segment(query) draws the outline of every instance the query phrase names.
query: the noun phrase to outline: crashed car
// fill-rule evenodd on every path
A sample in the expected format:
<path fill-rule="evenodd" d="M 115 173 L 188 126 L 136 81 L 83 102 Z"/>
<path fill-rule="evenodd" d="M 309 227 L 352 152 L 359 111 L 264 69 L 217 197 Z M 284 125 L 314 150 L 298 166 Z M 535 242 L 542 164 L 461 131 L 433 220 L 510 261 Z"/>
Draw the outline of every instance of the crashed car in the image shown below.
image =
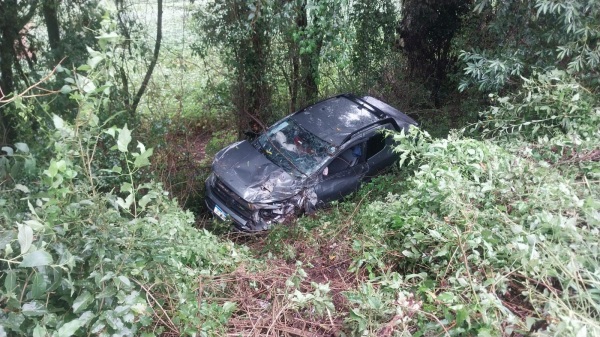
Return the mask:
<path fill-rule="evenodd" d="M 398 156 L 392 151 L 391 140 L 383 130 L 397 131 L 406 130 L 417 122 L 389 105 L 371 96 L 359 97 L 349 94 L 344 94 L 318 102 L 280 120 L 251 142 L 245 140 L 231 144 L 217 153 L 212 165 L 212 172 L 206 181 L 206 205 L 215 216 L 223 220 L 232 220 L 237 229 L 244 231 L 260 231 L 268 229 L 274 224 L 303 213 L 309 213 L 331 201 L 340 199 L 356 190 L 362 182 L 394 163 Z"/>

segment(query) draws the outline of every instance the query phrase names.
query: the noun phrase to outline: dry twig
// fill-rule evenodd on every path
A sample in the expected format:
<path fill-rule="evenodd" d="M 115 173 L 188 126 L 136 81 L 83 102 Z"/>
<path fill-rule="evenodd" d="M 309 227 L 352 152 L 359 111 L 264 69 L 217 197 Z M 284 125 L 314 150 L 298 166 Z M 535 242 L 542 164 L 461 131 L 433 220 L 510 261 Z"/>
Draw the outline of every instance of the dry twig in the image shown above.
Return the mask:
<path fill-rule="evenodd" d="M 50 77 L 54 75 L 58 68 L 65 58 L 63 58 L 53 69 L 51 72 L 35 83 L 31 85 L 20 93 L 17 94 L 12 97 L 8 98 L 4 92 L 0 88 L 0 107 L 4 106 L 15 101 L 18 97 L 23 98 L 39 97 L 46 96 L 58 93 L 60 91 L 45 89 L 38 86 L 47 81 Z M 34 89 L 43 90 L 46 93 L 40 94 L 27 94 Z"/>

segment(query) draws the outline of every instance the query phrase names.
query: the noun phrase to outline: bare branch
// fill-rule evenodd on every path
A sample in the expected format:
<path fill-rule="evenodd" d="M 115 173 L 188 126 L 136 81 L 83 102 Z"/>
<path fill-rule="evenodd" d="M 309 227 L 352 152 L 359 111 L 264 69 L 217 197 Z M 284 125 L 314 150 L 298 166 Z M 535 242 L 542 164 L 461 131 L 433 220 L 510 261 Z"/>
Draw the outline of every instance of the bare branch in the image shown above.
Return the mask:
<path fill-rule="evenodd" d="M 49 78 L 55 74 L 58 68 L 62 62 L 66 58 L 63 58 L 53 69 L 52 71 L 37 82 L 31 85 L 20 93 L 8 98 L 0 88 L 0 108 L 8 104 L 14 102 L 18 98 L 27 98 L 45 96 L 58 93 L 59 91 L 47 89 L 39 87 L 42 83 L 46 82 Z M 46 92 L 42 94 L 29 94 L 33 89 L 37 89 Z"/>

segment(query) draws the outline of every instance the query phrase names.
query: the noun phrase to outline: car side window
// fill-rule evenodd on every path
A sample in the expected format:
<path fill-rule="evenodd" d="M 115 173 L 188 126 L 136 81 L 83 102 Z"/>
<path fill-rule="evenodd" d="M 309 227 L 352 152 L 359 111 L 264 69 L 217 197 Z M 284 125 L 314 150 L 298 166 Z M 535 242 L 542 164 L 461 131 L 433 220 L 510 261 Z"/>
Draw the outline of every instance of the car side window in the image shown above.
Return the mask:
<path fill-rule="evenodd" d="M 385 134 L 381 132 L 377 132 L 371 138 L 370 137 L 366 143 L 366 158 L 367 160 L 374 156 L 383 150 L 386 144 L 386 134 Z"/>
<path fill-rule="evenodd" d="M 323 173 L 326 176 L 330 176 L 343 171 L 347 169 L 352 167 L 358 163 L 362 161 L 364 144 L 362 143 L 349 148 L 342 152 L 335 158 L 332 160 Z"/>

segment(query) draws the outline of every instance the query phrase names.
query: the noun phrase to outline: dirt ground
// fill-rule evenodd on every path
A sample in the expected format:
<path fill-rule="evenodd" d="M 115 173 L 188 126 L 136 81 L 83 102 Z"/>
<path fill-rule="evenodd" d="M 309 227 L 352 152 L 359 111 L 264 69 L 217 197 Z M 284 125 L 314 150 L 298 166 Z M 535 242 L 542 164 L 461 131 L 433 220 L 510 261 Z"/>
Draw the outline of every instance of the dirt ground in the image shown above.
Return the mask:
<path fill-rule="evenodd" d="M 212 284 L 221 284 L 225 281 L 230 292 L 237 295 L 227 300 L 238 302 L 238 310 L 229 322 L 229 335 L 260 336 L 339 336 L 343 326 L 343 317 L 336 313 L 348 312 L 349 305 L 343 293 L 353 289 L 365 279 L 364 275 L 349 272 L 351 257 L 350 241 L 342 237 L 332 237 L 328 239 L 321 237 L 306 238 L 306 240 L 290 239 L 283 239 L 283 244 L 296 253 L 294 259 L 285 259 L 281 257 L 267 258 L 270 241 L 267 234 L 251 235 L 238 234 L 230 236 L 234 242 L 246 245 L 269 265 L 262 272 L 249 272 L 243 267 L 232 274 L 211 281 Z M 299 283 L 297 288 L 305 294 L 314 292 L 314 283 L 328 284 L 330 291 L 328 295 L 335 309 L 325 310 L 321 313 L 299 307 L 289 300 L 291 289 L 286 283 L 298 276 L 298 261 L 306 274 Z"/>

